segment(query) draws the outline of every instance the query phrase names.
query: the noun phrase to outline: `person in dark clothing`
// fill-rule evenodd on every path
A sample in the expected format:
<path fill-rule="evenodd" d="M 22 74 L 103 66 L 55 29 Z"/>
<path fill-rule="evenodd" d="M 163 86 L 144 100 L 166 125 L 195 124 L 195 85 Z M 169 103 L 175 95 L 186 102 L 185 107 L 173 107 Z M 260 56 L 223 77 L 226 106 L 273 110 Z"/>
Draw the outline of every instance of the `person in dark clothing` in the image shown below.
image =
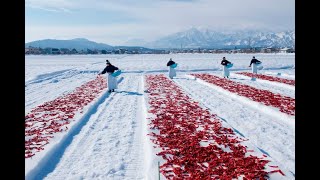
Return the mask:
<path fill-rule="evenodd" d="M 221 65 L 227 65 L 228 63 L 232 63 L 230 61 L 226 60 L 226 58 L 224 56 L 222 62 L 221 60 Z"/>
<path fill-rule="evenodd" d="M 257 65 L 261 63 L 261 61 L 257 60 L 255 57 L 254 55 L 250 63 L 249 67 L 253 66 L 252 67 L 252 73 L 258 74 L 257 73 Z"/>
<path fill-rule="evenodd" d="M 167 66 L 171 66 L 172 65 L 176 63 L 172 60 L 172 59 L 171 57 L 170 60 L 167 62 Z"/>
<path fill-rule="evenodd" d="M 98 74 L 112 73 L 111 74 L 117 70 L 118 70 L 118 67 L 113 66 L 110 62 L 107 62 L 106 65 L 107 65 L 101 73 Z"/>
<path fill-rule="evenodd" d="M 167 65 L 169 68 L 169 76 L 172 80 L 174 76 L 175 78 L 176 74 L 176 70 L 175 69 L 171 67 L 171 65 L 176 64 L 172 59 L 171 57 L 170 59 L 167 64 Z"/>
<path fill-rule="evenodd" d="M 223 65 L 223 75 L 225 79 L 225 77 L 229 78 L 230 74 L 228 67 L 227 69 L 227 64 L 231 64 L 231 62 L 227 60 L 226 59 L 224 56 L 222 62 L 221 60 L 221 65 Z"/>
<path fill-rule="evenodd" d="M 111 75 L 113 73 L 117 70 L 119 70 L 119 68 L 112 65 L 109 61 L 110 60 L 106 60 L 106 66 L 103 71 L 98 74 L 99 75 L 107 73 L 108 74 L 107 78 L 108 92 L 114 92 L 114 89 L 117 89 L 117 78 Z"/>

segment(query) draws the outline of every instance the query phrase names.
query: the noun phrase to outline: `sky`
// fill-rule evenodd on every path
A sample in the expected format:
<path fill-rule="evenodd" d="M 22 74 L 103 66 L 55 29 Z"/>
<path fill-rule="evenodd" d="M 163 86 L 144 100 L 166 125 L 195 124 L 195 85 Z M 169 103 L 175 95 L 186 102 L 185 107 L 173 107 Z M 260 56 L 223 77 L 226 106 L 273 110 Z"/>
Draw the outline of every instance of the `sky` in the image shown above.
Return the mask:
<path fill-rule="evenodd" d="M 47 1 L 39 0 L 25 0 L 25 42 L 29 42 L 42 39 L 62 39 L 85 38 L 97 42 L 112 45 L 121 45 L 131 40 L 152 41 L 170 34 L 186 30 L 193 27 L 200 28 L 207 28 L 220 31 L 227 30 L 257 29 L 278 31 L 295 29 L 295 0 L 222 0 L 141 0 L 137 1 L 127 0 L 51 0 Z"/>
<path fill-rule="evenodd" d="M 43 138 L 48 137 L 47 143 L 40 150 L 32 149 L 34 156 L 25 159 L 25 180 L 38 179 L 51 180 L 62 179 L 139 179 L 158 180 L 158 162 L 162 165 L 167 161 L 160 156 L 155 155 L 162 149 L 152 142 L 147 134 L 151 132 L 160 133 L 156 130 L 147 125 L 156 117 L 162 118 L 160 114 L 166 113 L 165 119 L 171 117 L 168 113 L 175 113 L 174 118 L 184 114 L 185 118 L 175 122 L 176 128 L 183 127 L 178 123 L 187 122 L 202 125 L 195 131 L 200 132 L 206 124 L 204 109 L 208 110 L 211 115 L 215 115 L 223 127 L 230 128 L 235 132 L 235 136 L 247 139 L 240 144 L 247 146 L 247 156 L 251 155 L 261 157 L 263 153 L 270 162 L 265 165 L 267 171 L 281 169 L 287 176 L 276 173 L 271 174 L 270 180 L 288 179 L 292 180 L 295 173 L 295 116 L 280 112 L 279 106 L 286 108 L 284 97 L 295 99 L 295 86 L 273 81 L 264 80 L 259 78 L 253 81 L 247 76 L 236 74 L 238 72 L 252 72 L 248 66 L 250 59 L 254 55 L 262 62 L 264 69 L 258 71 L 259 75 L 295 80 L 295 54 L 269 54 L 175 54 L 107 55 L 86 55 L 54 56 L 30 55 L 26 56 L 25 103 L 26 114 L 32 115 L 36 118 L 26 118 L 26 131 L 25 139 L 36 143 L 34 147 L 41 147 L 42 143 L 47 142 Z M 223 80 L 220 61 L 223 56 L 235 64 L 230 70 L 230 82 L 224 84 L 224 88 L 190 77 L 190 73 L 201 74 L 206 73 L 217 76 Z M 123 72 L 117 79 L 118 87 L 113 94 L 107 92 L 105 75 L 98 76 L 105 66 L 105 59 L 109 59 L 112 64 L 120 68 Z M 166 83 L 161 83 L 157 80 L 147 81 L 145 76 L 162 74 L 167 78 L 168 72 L 166 64 L 170 56 L 177 64 L 177 77 L 172 79 L 166 78 L 174 86 L 170 86 Z M 261 102 L 270 99 L 277 101 L 276 98 L 283 100 L 278 107 L 268 106 Z M 248 87 L 266 91 L 257 94 L 260 100 L 253 100 L 246 97 L 256 95 Z M 198 102 L 202 110 L 183 103 L 191 101 Z M 191 139 L 196 136 L 182 135 L 171 140 L 187 137 Z M 188 101 L 176 89 L 190 97 Z M 228 86 L 234 88 L 233 92 L 226 90 Z M 148 101 L 151 96 L 155 96 L 157 100 Z M 241 84 L 242 88 L 234 86 L 235 82 Z M 201 140 L 200 145 L 206 146 L 206 142 Z M 146 85 L 151 82 L 155 82 L 151 87 Z M 230 152 L 226 145 L 224 151 Z M 171 98 L 164 102 L 162 98 Z M 160 121 L 158 125 L 168 121 Z M 162 134 L 170 131 L 162 130 Z M 270 165 L 279 167 L 272 169 Z M 280 94 L 277 98 L 274 94 Z M 70 124 L 64 124 L 67 120 Z M 158 89 L 153 89 L 156 85 Z M 148 111 L 153 109 L 157 111 Z"/>

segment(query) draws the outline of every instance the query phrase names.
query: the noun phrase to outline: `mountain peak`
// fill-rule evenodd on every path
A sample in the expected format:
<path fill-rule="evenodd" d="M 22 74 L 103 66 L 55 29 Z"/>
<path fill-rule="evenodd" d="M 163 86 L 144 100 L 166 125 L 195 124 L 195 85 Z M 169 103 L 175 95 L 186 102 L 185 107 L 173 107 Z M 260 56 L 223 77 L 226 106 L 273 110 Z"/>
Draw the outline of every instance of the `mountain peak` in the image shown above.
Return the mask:
<path fill-rule="evenodd" d="M 77 41 L 90 41 L 88 39 L 84 38 L 75 38 L 70 40 Z"/>
<path fill-rule="evenodd" d="M 76 39 L 65 40 L 47 39 L 30 42 L 25 44 L 25 47 L 31 46 L 34 47 L 49 48 L 47 47 L 56 48 L 66 48 L 70 49 L 74 48 L 78 50 L 85 49 L 96 49 L 100 50 L 105 49 L 112 49 L 112 46 L 102 43 L 97 43 L 93 41 L 89 41 L 88 39 L 82 38 L 74 38 Z"/>

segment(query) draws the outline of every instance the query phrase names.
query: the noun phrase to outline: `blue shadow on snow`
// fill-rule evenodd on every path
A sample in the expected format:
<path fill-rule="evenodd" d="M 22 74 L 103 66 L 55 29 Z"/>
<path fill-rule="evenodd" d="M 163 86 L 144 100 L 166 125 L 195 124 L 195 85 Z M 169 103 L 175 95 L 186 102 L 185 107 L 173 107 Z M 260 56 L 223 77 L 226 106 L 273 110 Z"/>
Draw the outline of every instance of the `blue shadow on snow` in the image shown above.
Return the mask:
<path fill-rule="evenodd" d="M 260 151 L 270 157 L 271 157 L 267 152 L 262 149 L 258 147 L 257 147 Z"/>
<path fill-rule="evenodd" d="M 127 93 L 124 95 L 136 95 L 140 96 L 144 95 L 137 92 L 123 91 L 117 91 L 115 92 L 122 93 Z"/>

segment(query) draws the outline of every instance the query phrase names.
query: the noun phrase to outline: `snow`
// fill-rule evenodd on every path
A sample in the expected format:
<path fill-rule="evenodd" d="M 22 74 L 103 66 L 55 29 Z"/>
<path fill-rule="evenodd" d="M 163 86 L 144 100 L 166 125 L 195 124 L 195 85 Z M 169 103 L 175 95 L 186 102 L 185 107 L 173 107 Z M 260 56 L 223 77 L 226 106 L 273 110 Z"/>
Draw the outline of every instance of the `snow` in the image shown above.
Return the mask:
<path fill-rule="evenodd" d="M 293 126 L 295 125 L 294 118 L 293 116 L 290 116 L 280 112 L 275 108 L 268 106 L 266 106 L 258 102 L 256 102 L 249 100 L 249 99 L 242 96 L 237 95 L 224 90 L 223 88 L 212 85 L 202 80 L 198 79 L 195 80 L 202 84 L 203 84 L 213 89 L 221 94 L 227 95 L 225 96 L 228 97 L 228 98 L 237 100 L 242 103 L 249 107 L 253 108 L 257 110 L 262 110 L 262 111 L 270 116 L 278 119 L 281 120 L 289 126 Z M 225 107 L 228 108 L 228 106 Z"/>
<path fill-rule="evenodd" d="M 104 69 L 106 59 L 122 70 L 122 74 L 118 77 L 119 87 L 115 93 L 108 94 L 106 90 L 83 109 L 83 113 L 77 112 L 73 122 L 68 125 L 69 130 L 55 134 L 48 145 L 34 156 L 25 160 L 25 179 L 158 179 L 158 162 L 163 163 L 161 156 L 155 156 L 159 151 L 150 140 L 148 135 L 151 131 L 148 127 L 149 122 L 148 117 L 152 116 L 148 111 L 147 94 L 145 90 L 144 74 L 167 74 L 166 62 L 171 58 L 180 65 L 177 68 L 177 77 L 172 80 L 186 92 L 189 96 L 218 117 L 228 126 L 232 127 L 239 137 L 246 137 L 249 148 L 267 155 L 274 165 L 278 166 L 287 175 L 282 177 L 271 175 L 269 179 L 295 179 L 295 117 L 286 115 L 275 109 L 239 96 L 190 76 L 191 73 L 207 73 L 221 76 L 222 70 L 220 63 L 223 57 L 235 64 L 231 69 L 230 80 L 290 97 L 295 99 L 295 87 L 286 84 L 261 80 L 252 81 L 250 77 L 234 73 L 239 72 L 250 72 L 249 64 L 252 56 L 263 62 L 264 69 L 257 72 L 263 74 L 288 79 L 295 79 L 295 54 L 195 54 L 126 55 L 65 55 L 61 56 L 37 55 L 25 55 L 25 68 L 25 109 L 27 114 L 33 109 L 42 104 L 67 94 L 83 84 L 96 78 L 98 73 Z"/>
<path fill-rule="evenodd" d="M 233 81 L 238 82 L 260 89 L 264 89 L 269 91 L 287 96 L 294 98 L 295 96 L 295 86 L 293 86 L 282 83 L 271 81 L 264 80 L 257 78 L 254 80 L 250 77 L 238 74 L 232 73 L 229 75 L 231 76 L 230 79 L 235 80 Z M 256 83 L 257 80 L 260 83 Z"/>

